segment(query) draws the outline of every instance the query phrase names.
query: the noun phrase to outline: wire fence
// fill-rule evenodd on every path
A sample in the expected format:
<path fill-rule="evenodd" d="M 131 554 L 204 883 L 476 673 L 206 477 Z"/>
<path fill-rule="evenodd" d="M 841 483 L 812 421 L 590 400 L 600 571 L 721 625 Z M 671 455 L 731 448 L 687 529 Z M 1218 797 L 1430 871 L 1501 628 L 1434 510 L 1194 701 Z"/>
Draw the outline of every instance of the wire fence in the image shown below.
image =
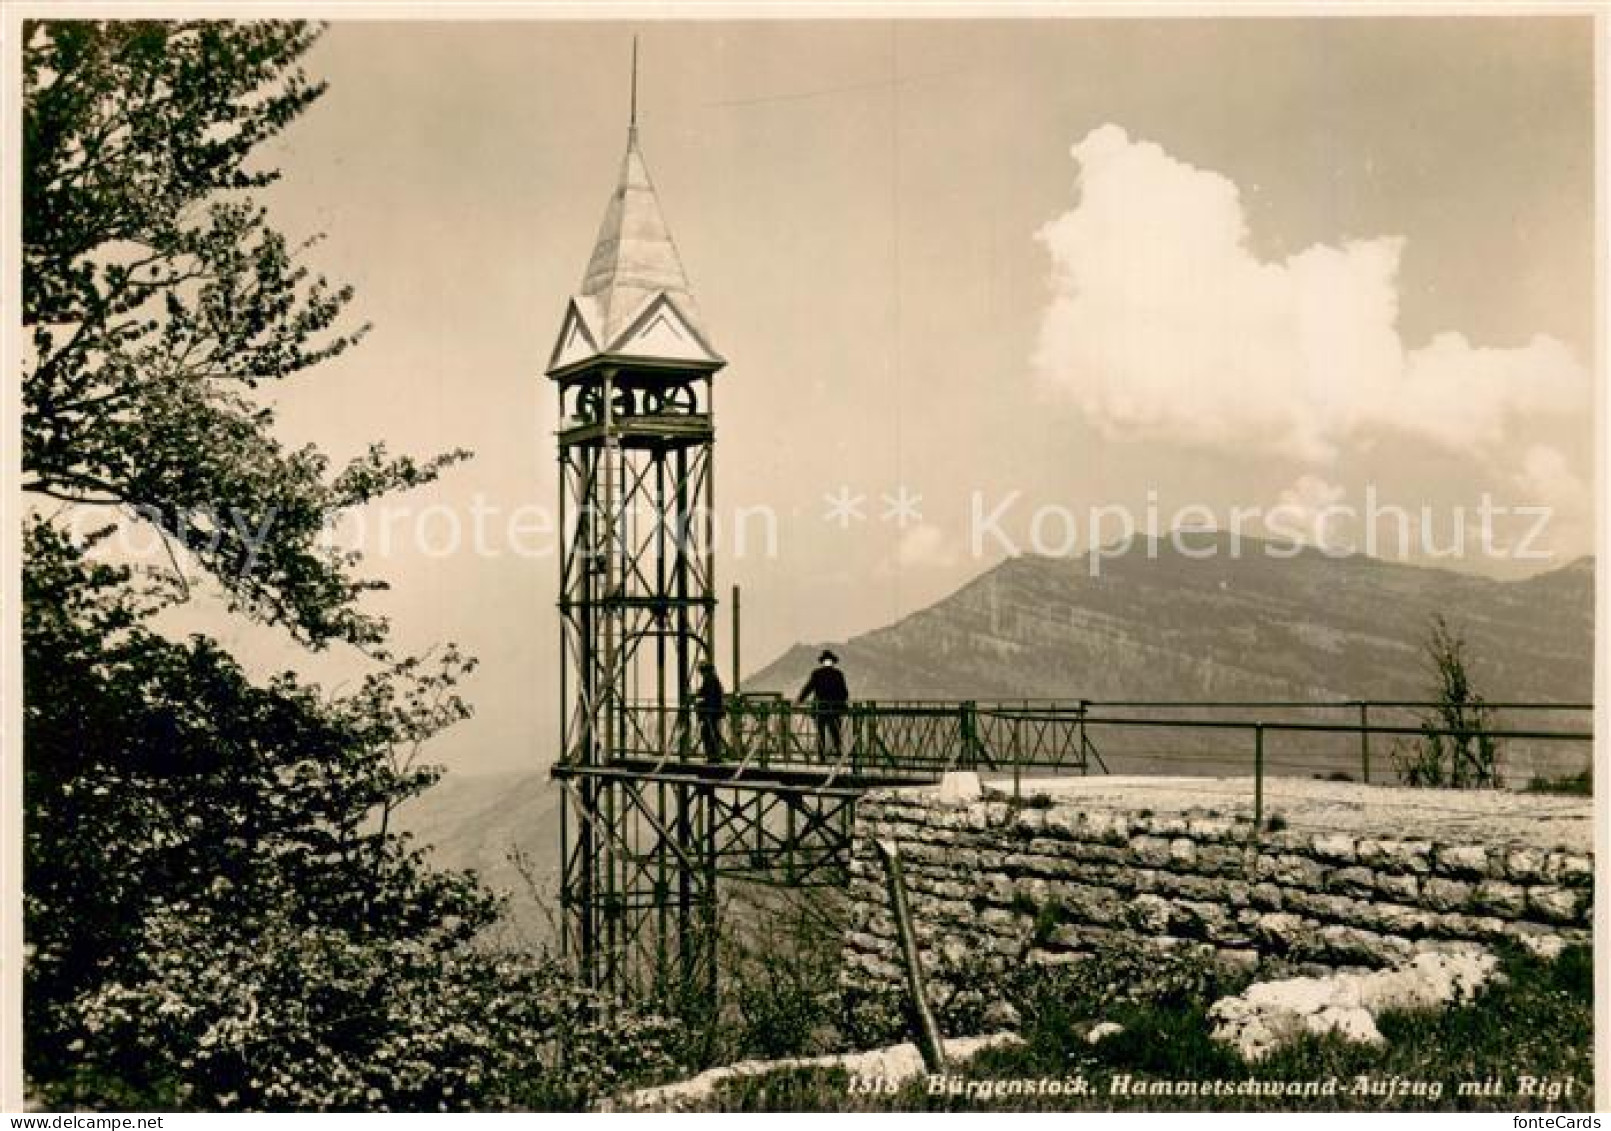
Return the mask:
<path fill-rule="evenodd" d="M 1103 773 L 1163 776 L 1252 776 L 1259 810 L 1266 777 L 1300 777 L 1397 785 L 1417 746 L 1436 738 L 1491 740 L 1498 750 L 1501 783 L 1515 787 L 1587 776 L 1592 762 L 1592 704 L 1506 701 L 1486 703 L 1483 725 L 1451 728 L 1437 724 L 1437 702 L 1410 700 L 990 700 L 860 700 L 841 705 L 800 704 L 772 695 L 730 696 L 721 715 L 702 715 L 693 707 L 634 703 L 622 711 L 612 755 L 659 763 L 695 762 L 726 767 L 733 774 L 802 770 L 825 771 L 828 779 L 931 780 L 952 769 L 1013 777 Z"/>

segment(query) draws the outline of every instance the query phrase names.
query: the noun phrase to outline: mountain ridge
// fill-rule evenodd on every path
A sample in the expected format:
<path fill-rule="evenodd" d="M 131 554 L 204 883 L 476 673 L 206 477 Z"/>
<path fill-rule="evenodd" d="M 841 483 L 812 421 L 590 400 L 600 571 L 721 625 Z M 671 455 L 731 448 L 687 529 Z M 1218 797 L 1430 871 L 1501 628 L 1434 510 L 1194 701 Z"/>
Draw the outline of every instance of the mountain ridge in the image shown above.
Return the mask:
<path fill-rule="evenodd" d="M 1422 649 L 1432 614 L 1439 612 L 1466 638 L 1474 679 L 1490 698 L 1586 702 L 1592 693 L 1593 558 L 1585 557 L 1526 578 L 1501 581 L 1437 567 L 1307 549 L 1283 559 L 1265 553 L 1274 544 L 1244 537 L 1241 556 L 1188 557 L 1151 541 L 1146 551 L 1107 557 L 1093 576 L 1089 555 L 1074 559 L 1022 554 L 1005 560 L 939 601 L 886 626 L 840 641 L 800 642 L 743 681 L 745 691 L 793 694 L 825 645 L 839 653 L 857 698 L 1317 699 L 1408 699 L 1427 693 Z"/>

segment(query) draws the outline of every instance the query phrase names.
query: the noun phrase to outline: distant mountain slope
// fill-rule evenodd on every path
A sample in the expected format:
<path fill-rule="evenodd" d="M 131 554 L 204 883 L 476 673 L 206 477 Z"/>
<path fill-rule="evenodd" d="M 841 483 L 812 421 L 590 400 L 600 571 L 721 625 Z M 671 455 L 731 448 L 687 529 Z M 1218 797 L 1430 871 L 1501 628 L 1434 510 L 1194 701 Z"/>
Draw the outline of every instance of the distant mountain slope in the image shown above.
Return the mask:
<path fill-rule="evenodd" d="M 833 647 L 841 656 L 857 698 L 1081 698 L 1284 699 L 1419 698 L 1428 692 L 1422 649 L 1430 616 L 1441 611 L 1466 637 L 1475 683 L 1490 699 L 1587 701 L 1592 693 L 1593 562 L 1587 558 L 1527 580 L 1502 582 L 1446 570 L 1391 563 L 1358 555 L 1338 559 L 1310 549 L 1286 560 L 1266 555 L 1265 544 L 1248 538 L 1234 559 L 1222 535 L 1215 556 L 1189 560 L 1164 541 L 1103 561 L 1099 576 L 1091 577 L 1087 561 L 1024 556 L 1008 560 L 927 609 Z M 744 682 L 745 690 L 794 693 L 803 682 L 822 644 L 799 644 Z M 1196 535 L 1190 545 L 1207 545 L 1208 535 Z"/>
<path fill-rule="evenodd" d="M 432 846 L 431 859 L 441 867 L 474 870 L 486 885 L 510 895 L 505 942 L 529 949 L 555 940 L 549 916 L 557 913 L 559 859 L 559 788 L 545 770 L 485 775 L 450 774 L 401 809 L 395 818 L 399 829 L 412 834 L 417 844 Z M 535 893 L 508 856 L 517 848 L 527 860 L 529 873 L 539 884 Z"/>
<path fill-rule="evenodd" d="M 1469 670 L 1477 689 L 1491 701 L 1589 702 L 1593 686 L 1593 563 L 1589 558 L 1525 580 L 1507 582 L 1358 556 L 1336 558 L 1311 550 L 1286 559 L 1265 554 L 1266 544 L 1248 538 L 1235 558 L 1222 536 L 1212 557 L 1187 558 L 1165 540 L 1104 561 L 1094 578 L 1087 561 L 1026 556 L 1008 560 L 937 603 L 889 626 L 834 645 L 857 699 L 1272 700 L 1312 702 L 1360 699 L 1419 700 L 1433 694 L 1424 649 L 1430 618 L 1440 611 L 1467 640 Z M 1091 732 L 1110 772 L 1244 775 L 1252 770 L 1251 731 L 1105 726 Z M 1363 751 L 1354 735 L 1271 732 L 1266 740 L 1266 769 L 1280 775 L 1363 774 Z M 1578 773 L 1592 753 L 1585 742 L 1511 742 L 1504 745 L 1505 776 L 1512 784 Z M 822 645 L 799 644 L 743 683 L 748 690 L 796 694 Z M 1220 719 L 1353 723 L 1351 711 L 1240 709 L 1215 712 Z M 1591 725 L 1585 713 L 1514 712 L 1499 718 L 1501 727 L 1576 731 Z M 1395 749 L 1409 740 L 1377 735 L 1372 744 L 1371 780 L 1391 780 Z M 1415 727 L 1419 712 L 1377 710 L 1372 723 Z M 1195 535 L 1188 547 L 1208 546 L 1208 535 Z M 1174 717 L 1203 714 L 1194 707 Z"/>

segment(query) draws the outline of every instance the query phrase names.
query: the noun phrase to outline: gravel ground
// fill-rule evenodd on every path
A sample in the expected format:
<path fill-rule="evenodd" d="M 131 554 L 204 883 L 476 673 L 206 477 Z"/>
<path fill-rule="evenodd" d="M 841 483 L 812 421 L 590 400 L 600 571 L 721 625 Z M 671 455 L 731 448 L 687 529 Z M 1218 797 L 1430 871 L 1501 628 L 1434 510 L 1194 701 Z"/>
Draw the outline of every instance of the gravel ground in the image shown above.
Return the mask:
<path fill-rule="evenodd" d="M 1417 789 L 1272 777 L 1264 783 L 1264 814 L 1281 816 L 1289 828 L 1403 839 L 1460 840 L 1502 840 L 1587 854 L 1593 851 L 1593 802 L 1589 798 L 1501 791 Z M 1078 801 L 1096 807 L 1163 813 L 1214 810 L 1223 815 L 1252 814 L 1255 781 L 1251 777 L 1229 778 L 1092 776 L 1024 779 L 1019 787 L 1023 796 L 1044 792 L 1060 802 Z M 1011 791 L 1011 780 L 986 779 L 990 787 Z"/>

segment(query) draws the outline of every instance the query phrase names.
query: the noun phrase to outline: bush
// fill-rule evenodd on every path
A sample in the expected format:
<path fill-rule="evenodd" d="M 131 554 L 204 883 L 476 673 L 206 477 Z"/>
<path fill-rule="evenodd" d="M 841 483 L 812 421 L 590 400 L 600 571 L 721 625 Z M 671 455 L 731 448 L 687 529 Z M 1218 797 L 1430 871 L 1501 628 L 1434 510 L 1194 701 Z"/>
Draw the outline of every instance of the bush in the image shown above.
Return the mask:
<path fill-rule="evenodd" d="M 1530 779 L 1526 787 L 1526 792 L 1556 794 L 1576 796 L 1593 796 L 1592 768 L 1586 768 L 1577 774 L 1551 779 L 1538 774 Z"/>
<path fill-rule="evenodd" d="M 747 1057 L 775 1058 L 826 1052 L 843 1044 L 839 986 L 846 907 L 842 894 L 824 889 L 803 889 L 766 895 L 750 892 L 751 903 L 730 903 L 723 917 L 721 989 L 724 1039 L 713 1043 L 709 1054 L 719 1060 Z"/>
<path fill-rule="evenodd" d="M 1423 737 L 1414 745 L 1395 744 L 1393 756 L 1401 781 L 1411 787 L 1498 788 L 1502 786 L 1499 745 L 1489 732 L 1493 727 L 1493 714 L 1469 679 L 1464 640 L 1439 614 L 1432 619 L 1426 649 L 1436 705 L 1422 722 Z"/>
<path fill-rule="evenodd" d="M 117 1099 L 146 1109 L 392 1111 L 586 1107 L 619 1086 L 656 1081 L 678 1070 L 668 1051 L 676 1030 L 666 1021 L 615 1007 L 579 985 L 557 964 L 527 957 L 488 954 L 445 936 L 404 940 L 382 948 L 340 926 L 308 927 L 275 910 L 247 919 L 219 916 L 206 910 L 170 905 L 151 916 L 132 974 L 97 986 L 74 1001 L 69 1011 L 78 1025 L 75 1073 L 40 1090 L 52 1106 L 102 1106 Z"/>

